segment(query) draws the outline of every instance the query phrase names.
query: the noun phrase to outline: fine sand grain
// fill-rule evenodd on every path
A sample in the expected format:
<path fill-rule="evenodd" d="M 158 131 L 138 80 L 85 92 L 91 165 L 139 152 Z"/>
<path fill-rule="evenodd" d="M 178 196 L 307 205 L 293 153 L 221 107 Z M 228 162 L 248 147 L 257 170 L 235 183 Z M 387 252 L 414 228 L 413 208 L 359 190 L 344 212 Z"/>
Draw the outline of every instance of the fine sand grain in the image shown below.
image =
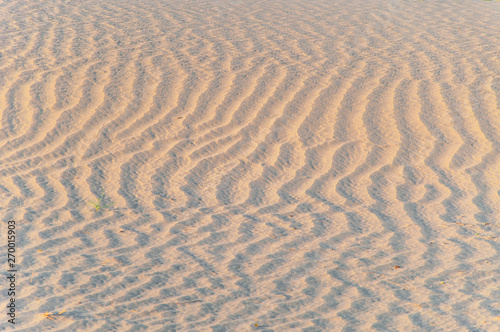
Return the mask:
<path fill-rule="evenodd" d="M 16 220 L 16 331 L 500 331 L 500 2 L 468 0 L 77 0 L 0 0 L 0 194 L 2 275 L 6 275 L 7 220 Z M 13 330 L 7 320 L 7 281 L 4 276 L 0 293 L 1 313 L 0 330 Z"/>

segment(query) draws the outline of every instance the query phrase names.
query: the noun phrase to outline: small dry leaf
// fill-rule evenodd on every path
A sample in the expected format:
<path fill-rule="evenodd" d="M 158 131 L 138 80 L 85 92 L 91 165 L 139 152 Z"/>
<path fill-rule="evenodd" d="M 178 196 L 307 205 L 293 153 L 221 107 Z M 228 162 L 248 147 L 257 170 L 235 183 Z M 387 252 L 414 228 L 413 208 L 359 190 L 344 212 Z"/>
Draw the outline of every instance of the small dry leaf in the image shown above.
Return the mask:
<path fill-rule="evenodd" d="M 51 320 L 55 320 L 54 318 L 49 315 L 53 314 L 51 313 L 47 311 L 47 312 L 44 313 L 44 316 L 49 319 Z"/>

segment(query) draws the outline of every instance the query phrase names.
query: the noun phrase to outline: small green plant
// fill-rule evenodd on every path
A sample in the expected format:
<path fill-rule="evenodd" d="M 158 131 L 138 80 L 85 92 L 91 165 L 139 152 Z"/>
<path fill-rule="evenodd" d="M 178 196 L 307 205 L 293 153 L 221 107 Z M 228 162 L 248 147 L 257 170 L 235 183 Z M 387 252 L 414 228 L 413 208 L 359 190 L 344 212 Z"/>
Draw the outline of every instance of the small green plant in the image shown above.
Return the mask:
<path fill-rule="evenodd" d="M 91 205 L 96 209 L 94 210 L 98 211 L 102 208 L 106 208 L 111 206 L 115 203 L 113 202 L 108 205 L 102 205 L 101 206 L 104 195 L 104 191 L 103 189 L 103 194 L 101 196 L 96 202 L 92 201 L 89 202 L 89 205 Z"/>

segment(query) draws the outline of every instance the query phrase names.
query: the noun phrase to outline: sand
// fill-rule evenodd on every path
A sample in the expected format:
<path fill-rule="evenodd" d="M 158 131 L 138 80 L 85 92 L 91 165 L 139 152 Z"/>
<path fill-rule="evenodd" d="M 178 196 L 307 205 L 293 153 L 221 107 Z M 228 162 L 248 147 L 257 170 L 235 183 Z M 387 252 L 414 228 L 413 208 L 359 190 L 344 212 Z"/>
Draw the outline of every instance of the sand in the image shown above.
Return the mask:
<path fill-rule="evenodd" d="M 2 264 L 7 275 L 7 220 L 16 221 L 16 325 L 9 324 L 4 306 L 0 330 L 27 331 L 500 331 L 500 2 L 468 0 L 391 0 L 189 1 L 88 0 L 4 1 L 0 2 L 0 197 Z M 8 304 L 8 283 L 4 276 L 0 302 Z M 100 200 L 99 210 L 89 203 Z"/>

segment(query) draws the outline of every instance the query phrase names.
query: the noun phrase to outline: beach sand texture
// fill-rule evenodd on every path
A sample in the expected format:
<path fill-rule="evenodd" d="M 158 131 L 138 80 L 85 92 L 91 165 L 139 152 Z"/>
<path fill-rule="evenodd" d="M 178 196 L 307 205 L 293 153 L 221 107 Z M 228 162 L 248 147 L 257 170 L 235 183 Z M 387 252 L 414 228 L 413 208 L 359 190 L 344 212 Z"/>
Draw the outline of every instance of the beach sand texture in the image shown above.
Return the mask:
<path fill-rule="evenodd" d="M 88 0 L 0 1 L 0 6 L 0 199 L 2 255 L 6 252 L 6 220 L 17 221 L 17 331 L 500 331 L 500 2 L 427 0 L 189 1 Z M 1 303 L 8 303 L 5 279 L 0 296 Z M 4 312 L 0 330 L 11 330 Z M 103 197 L 99 211 L 88 203 Z"/>

